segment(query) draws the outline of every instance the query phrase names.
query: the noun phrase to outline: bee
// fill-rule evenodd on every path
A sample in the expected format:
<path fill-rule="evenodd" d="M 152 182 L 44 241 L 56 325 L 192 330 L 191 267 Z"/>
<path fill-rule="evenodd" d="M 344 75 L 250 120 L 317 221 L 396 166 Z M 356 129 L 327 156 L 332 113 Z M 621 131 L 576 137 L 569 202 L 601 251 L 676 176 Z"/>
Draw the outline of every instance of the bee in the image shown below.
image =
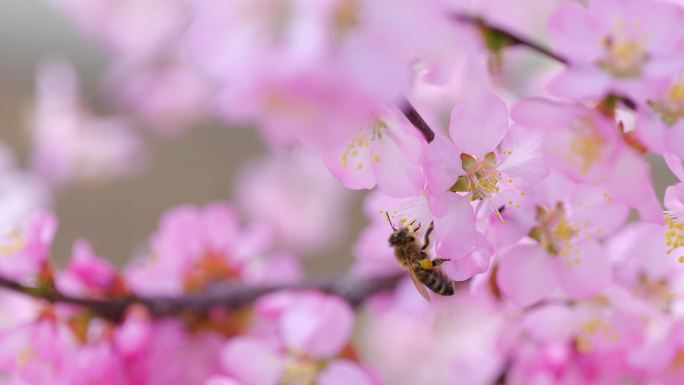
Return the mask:
<path fill-rule="evenodd" d="M 385 212 L 387 219 L 394 232 L 392 234 L 389 239 L 390 246 L 394 248 L 395 255 L 400 264 L 406 268 L 412 281 L 421 295 L 429 302 L 430 300 L 426 287 L 438 295 L 449 296 L 454 294 L 454 281 L 449 278 L 439 266 L 450 259 L 439 258 L 432 260 L 430 259 L 426 251 L 430 244 L 429 239 L 430 235 L 434 228 L 434 224 L 431 223 L 425 234 L 422 246 L 416 241 L 416 233 L 420 228 L 420 224 L 414 228 L 413 225 L 415 221 L 398 229 L 393 225 L 387 212 Z"/>

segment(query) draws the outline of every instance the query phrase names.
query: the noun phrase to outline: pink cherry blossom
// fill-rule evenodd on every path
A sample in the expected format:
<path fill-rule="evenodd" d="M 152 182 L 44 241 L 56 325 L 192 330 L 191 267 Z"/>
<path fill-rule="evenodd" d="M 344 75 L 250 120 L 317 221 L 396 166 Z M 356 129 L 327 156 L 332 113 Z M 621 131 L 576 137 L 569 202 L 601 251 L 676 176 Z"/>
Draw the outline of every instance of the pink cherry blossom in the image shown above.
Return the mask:
<path fill-rule="evenodd" d="M 87 111 L 82 104 L 78 92 L 78 82 L 75 71 L 69 64 L 57 60 L 44 65 L 38 75 L 36 93 L 35 111 L 32 118 L 33 152 L 32 165 L 36 172 L 58 187 L 75 179 L 100 179 L 131 174 L 140 161 L 140 141 L 123 118 L 114 116 L 98 117 Z"/>
<path fill-rule="evenodd" d="M 423 187 L 422 171 L 420 166 L 420 162 L 426 147 L 425 141 L 417 130 L 406 119 L 400 112 L 394 109 L 388 109 L 385 113 L 370 119 L 366 124 L 344 141 L 324 152 L 324 160 L 330 170 L 346 187 L 354 189 L 378 187 L 380 191 L 392 196 L 403 197 L 411 194 Z"/>
<path fill-rule="evenodd" d="M 535 223 L 528 233 L 529 238 L 510 249 L 500 256 L 497 279 L 502 291 L 516 303 L 525 306 L 539 301 L 549 296 L 555 288 L 560 287 L 565 294 L 573 298 L 586 298 L 599 292 L 611 282 L 611 265 L 602 247 L 597 241 L 612 233 L 623 224 L 627 217 L 628 208 L 597 188 L 581 185 L 575 185 L 558 175 L 552 175 L 535 187 L 534 195 L 535 209 L 526 211 L 534 216 Z M 537 277 L 534 281 L 528 277 Z"/>
<path fill-rule="evenodd" d="M 516 126 L 509 132 L 508 111 L 504 102 L 493 94 L 479 93 L 473 98 L 458 104 L 453 110 L 449 128 L 451 141 L 438 135 L 432 143 L 425 157 L 426 161 L 425 166 L 429 191 L 450 191 L 463 194 L 469 200 L 478 202 L 478 207 L 485 205 L 491 211 L 496 211 L 500 204 L 507 201 L 505 197 L 512 194 L 517 195 L 525 187 L 537 183 L 546 175 L 547 171 L 542 158 L 540 135 Z"/>
<path fill-rule="evenodd" d="M 159 229 L 150 240 L 152 257 L 138 259 L 129 266 L 126 275 L 134 291 L 159 294 L 177 294 L 187 291 L 197 291 L 214 282 L 239 279 L 254 283 L 265 282 L 282 282 L 296 279 L 300 273 L 297 259 L 289 253 L 273 253 L 269 250 L 271 240 L 268 233 L 257 228 L 241 228 L 234 210 L 225 203 L 215 202 L 201 208 L 188 205 L 175 208 L 166 213 L 161 219 Z M 281 275 L 265 274 L 272 264 L 282 268 Z"/>
<path fill-rule="evenodd" d="M 680 68 L 684 60 L 680 49 L 684 42 L 684 34 L 679 26 L 684 18 L 684 13 L 681 8 L 661 2 L 642 0 L 591 0 L 587 8 L 571 3 L 560 6 L 549 22 L 549 35 L 556 51 L 569 60 L 569 67 L 550 84 L 552 92 L 568 98 L 598 100 L 612 92 L 640 98 L 645 94 L 650 95 L 653 91 L 654 83 L 668 76 L 672 70 Z"/>
<path fill-rule="evenodd" d="M 684 72 L 680 72 L 670 81 L 660 82 L 655 95 L 644 100 L 646 105 L 639 115 L 638 127 L 636 132 L 638 136 L 650 150 L 663 154 L 671 152 L 679 157 L 684 158 L 684 110 Z"/>
<path fill-rule="evenodd" d="M 275 242 L 290 250 L 311 254 L 333 246 L 346 228 L 345 214 L 349 208 L 350 196 L 330 174 L 315 155 L 300 149 L 255 160 L 243 166 L 238 176 L 236 195 L 237 205 L 251 221 L 267 226 L 273 233 Z M 338 230 L 333 232 L 326 226 L 319 224 L 334 221 Z"/>
<path fill-rule="evenodd" d="M 337 298 L 315 293 L 288 293 L 277 301 L 285 306 L 280 308 L 275 317 L 271 316 L 270 322 L 274 322 L 279 332 L 276 339 L 269 339 L 257 336 L 244 336 L 229 340 L 222 353 L 222 364 L 227 375 L 239 384 L 252 385 L 274 385 L 280 383 L 312 383 L 333 385 L 346 383 L 371 384 L 377 383 L 373 376 L 364 367 L 353 361 L 337 357 L 348 341 L 353 323 L 353 313 L 348 304 Z M 290 295 L 292 300 L 282 302 Z"/>
<path fill-rule="evenodd" d="M 124 293 L 126 289 L 123 280 L 118 274 L 115 268 L 107 261 L 96 255 L 88 242 L 84 240 L 79 240 L 74 243 L 71 258 L 65 271 L 58 275 L 57 285 L 61 290 L 75 294 L 88 293 L 94 296 L 120 295 Z"/>
<path fill-rule="evenodd" d="M 385 384 L 452 384 L 455 378 L 464 383 L 485 385 L 493 383 L 503 367 L 505 354 L 507 350 L 504 334 L 505 316 L 490 299 L 470 295 L 462 291 L 456 293 L 454 297 L 440 298 L 429 304 L 415 294 L 415 289 L 409 281 L 400 284 L 393 295 L 373 300 L 368 307 L 368 313 L 360 331 L 360 356 L 377 370 Z M 412 370 L 397 370 L 408 367 Z"/>
<path fill-rule="evenodd" d="M 559 172 L 576 181 L 584 183 L 603 183 L 610 195 L 638 210 L 644 220 L 655 221 L 660 220 L 660 204 L 655 196 L 651 180 L 650 167 L 620 136 L 615 121 L 608 119 L 597 112 L 581 105 L 557 103 L 540 99 L 527 99 L 519 102 L 512 111 L 512 117 L 518 123 L 524 126 L 539 130 L 544 133 L 542 149 L 544 157 L 551 169 Z"/>
<path fill-rule="evenodd" d="M 34 281 L 47 265 L 50 254 L 50 250 L 57 228 L 57 220 L 54 214 L 47 212 L 37 212 L 27 217 L 14 228 L 10 228 L 0 239 L 0 272 L 4 275 L 9 277 L 27 281 Z"/>

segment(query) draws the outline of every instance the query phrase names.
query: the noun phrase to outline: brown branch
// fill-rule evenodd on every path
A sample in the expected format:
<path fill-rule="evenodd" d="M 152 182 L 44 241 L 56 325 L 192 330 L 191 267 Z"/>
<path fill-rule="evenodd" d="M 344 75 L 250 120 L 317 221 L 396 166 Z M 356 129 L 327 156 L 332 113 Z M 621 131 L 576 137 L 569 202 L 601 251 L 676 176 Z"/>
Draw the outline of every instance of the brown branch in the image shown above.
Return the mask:
<path fill-rule="evenodd" d="M 408 120 L 419 130 L 424 137 L 427 142 L 429 143 L 433 141 L 435 136 L 434 132 L 410 102 L 409 100 L 404 97 L 403 96 L 399 103 L 399 107 Z"/>
<path fill-rule="evenodd" d="M 527 47 L 545 56 L 564 64 L 569 64 L 568 60 L 562 56 L 539 44 L 515 33 L 495 26 L 488 23 L 483 19 L 476 16 L 459 13 L 453 13 L 452 16 L 455 21 L 474 25 L 482 29 L 501 36 L 505 36 L 508 40 L 509 45 L 519 45 Z"/>
<path fill-rule="evenodd" d="M 122 319 L 125 311 L 130 305 L 139 304 L 145 306 L 153 317 L 158 318 L 173 316 L 188 311 L 205 314 L 214 307 L 235 308 L 252 303 L 261 296 L 268 293 L 284 290 L 316 290 L 339 296 L 354 306 L 360 305 L 367 298 L 382 291 L 392 289 L 404 275 L 395 275 L 369 278 L 349 277 L 304 281 L 300 283 L 266 286 L 250 286 L 239 284 L 217 284 L 202 292 L 175 297 L 147 297 L 141 296 L 116 299 L 99 299 L 79 297 L 62 293 L 56 289 L 39 289 L 21 284 L 11 279 L 0 276 L 0 288 L 4 288 L 52 303 L 60 303 L 80 306 L 88 309 L 102 317 L 118 321 Z"/>

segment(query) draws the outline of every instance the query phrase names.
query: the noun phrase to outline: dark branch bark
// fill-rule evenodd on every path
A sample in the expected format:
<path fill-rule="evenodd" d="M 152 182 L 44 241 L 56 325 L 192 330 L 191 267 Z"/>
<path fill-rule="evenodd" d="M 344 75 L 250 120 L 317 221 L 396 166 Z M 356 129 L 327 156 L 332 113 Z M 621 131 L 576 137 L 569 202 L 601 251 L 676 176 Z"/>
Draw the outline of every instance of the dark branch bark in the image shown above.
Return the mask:
<path fill-rule="evenodd" d="M 433 141 L 435 136 L 434 132 L 410 102 L 404 97 L 402 97 L 399 106 L 402 112 L 406 117 L 421 133 L 424 137 L 427 142 L 429 143 Z"/>
<path fill-rule="evenodd" d="M 42 290 L 21 284 L 13 280 L 0 276 L 0 288 L 4 288 L 52 303 L 60 303 L 80 306 L 88 309 L 102 317 L 117 321 L 122 319 L 125 311 L 130 305 L 139 304 L 145 306 L 153 317 L 158 318 L 173 316 L 188 311 L 205 314 L 214 307 L 235 308 L 252 303 L 261 296 L 271 292 L 285 290 L 316 290 L 339 296 L 354 306 L 358 306 L 367 298 L 377 293 L 393 288 L 403 276 L 403 274 L 389 276 L 368 278 L 348 277 L 305 281 L 300 283 L 269 286 L 248 286 L 241 284 L 223 284 L 215 285 L 203 292 L 184 295 L 177 297 L 145 297 L 141 296 L 116 299 L 96 299 L 73 296 L 62 293 L 55 289 Z"/>
<path fill-rule="evenodd" d="M 510 45 L 518 45 L 525 46 L 545 56 L 564 64 L 570 63 L 567 59 L 555 53 L 549 49 L 537 43 L 517 34 L 492 25 L 488 23 L 483 19 L 475 16 L 458 13 L 451 14 L 455 21 L 474 25 L 500 35 L 507 37 Z"/>

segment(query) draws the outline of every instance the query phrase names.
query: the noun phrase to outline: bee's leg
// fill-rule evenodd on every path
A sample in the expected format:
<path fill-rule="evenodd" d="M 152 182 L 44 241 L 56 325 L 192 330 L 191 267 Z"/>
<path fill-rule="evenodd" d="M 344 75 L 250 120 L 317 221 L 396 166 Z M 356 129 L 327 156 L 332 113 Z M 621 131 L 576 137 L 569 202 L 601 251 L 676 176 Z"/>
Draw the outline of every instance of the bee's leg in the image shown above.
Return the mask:
<path fill-rule="evenodd" d="M 439 258 L 432 260 L 433 266 L 438 266 L 447 261 L 450 261 L 450 259 Z"/>
<path fill-rule="evenodd" d="M 434 222 L 431 222 L 425 234 L 424 238 L 424 242 L 422 248 L 422 250 L 426 250 L 429 246 L 430 243 L 429 238 L 431 234 L 431 233 L 434 229 Z"/>

